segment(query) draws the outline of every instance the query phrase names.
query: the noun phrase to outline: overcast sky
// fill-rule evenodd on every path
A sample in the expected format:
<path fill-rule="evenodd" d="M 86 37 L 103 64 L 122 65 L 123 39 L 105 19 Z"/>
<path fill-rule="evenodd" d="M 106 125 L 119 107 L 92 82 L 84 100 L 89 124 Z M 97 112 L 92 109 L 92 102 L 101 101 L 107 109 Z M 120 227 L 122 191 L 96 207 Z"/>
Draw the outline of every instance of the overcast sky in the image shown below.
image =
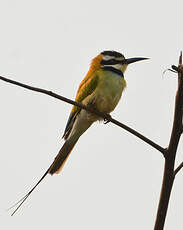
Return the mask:
<path fill-rule="evenodd" d="M 113 124 L 96 123 L 81 137 L 69 158 L 61 174 L 47 177 L 26 202 L 14 217 L 10 217 L 10 212 L 4 211 L 18 200 L 33 186 L 46 170 L 56 155 L 63 142 L 61 138 L 71 109 L 70 105 L 47 96 L 25 90 L 0 81 L 0 104 L 1 108 L 0 131 L 0 151 L 1 155 L 0 176 L 1 185 L 0 208 L 0 224 L 2 230 L 17 229 L 21 230 L 38 229 L 88 230 L 135 229 L 153 229 L 157 208 L 162 180 L 164 159 L 160 153 L 137 138 Z M 127 87 L 117 108 L 111 115 L 116 119 L 137 130 L 164 147 L 168 145 L 172 125 L 177 79 L 175 74 L 168 72 L 162 76 L 164 70 L 173 64 L 177 64 L 180 51 L 183 47 L 182 16 L 183 1 L 129 1 L 79 0 L 75 1 L 11 0 L 0 0 L 0 75 L 35 86 L 48 89 L 67 97 L 74 99 L 79 83 L 87 72 L 92 59 L 103 50 L 115 50 L 122 53 L 127 57 L 144 56 L 152 59 L 131 65 L 126 72 Z M 182 216 L 183 170 L 177 176 L 172 192 L 165 228 L 167 230 L 182 229 Z M 183 140 L 179 146 L 176 164 L 180 163 L 183 159 Z"/>

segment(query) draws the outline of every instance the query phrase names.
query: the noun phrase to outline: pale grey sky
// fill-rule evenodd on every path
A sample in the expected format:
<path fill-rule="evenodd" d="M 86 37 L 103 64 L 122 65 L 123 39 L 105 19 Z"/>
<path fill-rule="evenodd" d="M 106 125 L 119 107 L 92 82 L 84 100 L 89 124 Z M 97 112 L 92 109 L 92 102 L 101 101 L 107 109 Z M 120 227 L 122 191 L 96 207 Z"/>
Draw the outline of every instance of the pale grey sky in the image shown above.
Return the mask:
<path fill-rule="evenodd" d="M 75 229 L 86 230 L 95 229 L 115 230 L 126 229 L 153 229 L 162 180 L 163 166 L 163 158 L 160 153 L 130 134 L 112 124 L 105 125 L 98 123 L 94 124 L 79 140 L 67 162 L 61 174 L 52 177 L 48 176 L 14 217 L 10 217 L 10 213 L 5 210 L 24 195 L 42 175 L 51 163 L 63 143 L 61 139 L 70 110 L 72 106 L 63 102 L 1 82 L 0 83 L 1 108 L 0 131 L 0 143 L 1 160 L 0 173 L 1 177 L 0 218 L 1 229 L 5 230 L 14 229 L 24 230 L 35 229 L 59 229 L 70 230 Z M 126 72 L 127 87 L 117 108 L 112 114 L 114 118 L 132 127 L 163 146 L 167 146 L 169 140 L 173 117 L 175 93 L 177 84 L 176 77 L 173 73 L 167 72 L 163 78 L 162 72 L 172 64 L 177 64 L 180 51 L 183 47 L 182 16 L 182 1 L 115 1 L 79 0 L 75 1 L 11 0 L 0 0 L 0 74 L 25 83 L 51 90 L 69 98 L 74 99 L 79 83 L 87 72 L 92 58 L 102 51 L 111 49 L 121 52 L 127 57 L 143 56 L 152 58 L 148 61 L 131 65 Z M 182 214 L 183 172 L 180 172 L 176 179 L 172 194 L 165 227 L 165 230 L 182 229 Z M 182 154 L 183 148 L 181 139 L 176 162 L 183 160 Z"/>

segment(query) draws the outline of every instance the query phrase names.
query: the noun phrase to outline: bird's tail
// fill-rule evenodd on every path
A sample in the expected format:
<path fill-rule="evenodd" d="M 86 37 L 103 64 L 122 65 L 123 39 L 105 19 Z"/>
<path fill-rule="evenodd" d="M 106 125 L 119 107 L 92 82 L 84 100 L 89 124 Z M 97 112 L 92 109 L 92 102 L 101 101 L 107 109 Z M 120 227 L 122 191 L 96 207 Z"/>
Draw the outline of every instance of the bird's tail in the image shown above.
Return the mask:
<path fill-rule="evenodd" d="M 79 119 L 74 122 L 76 122 L 71 132 L 65 142 L 51 165 L 44 174 L 41 178 L 26 195 L 20 199 L 17 203 L 10 208 L 16 207 L 16 208 L 12 214 L 13 216 L 17 211 L 23 204 L 31 194 L 46 176 L 48 173 L 52 175 L 55 173 L 57 173 L 58 174 L 61 170 L 65 162 L 72 150 L 79 138 L 91 125 L 94 121 L 89 121 L 86 119 Z M 81 110 L 81 118 L 85 118 L 86 114 L 85 112 L 83 115 Z"/>
<path fill-rule="evenodd" d="M 77 138 L 73 136 L 66 140 L 66 141 L 60 150 L 58 154 L 55 159 L 51 165 L 41 178 L 29 192 L 16 203 L 7 210 L 14 208 L 15 206 L 16 208 L 11 215 L 13 216 L 22 205 L 27 199 L 30 195 L 41 182 L 46 176 L 49 172 L 51 175 L 55 173 L 59 173 L 63 166 L 65 162 L 72 150 L 74 146 L 79 138 L 78 136 Z"/>
<path fill-rule="evenodd" d="M 72 150 L 78 140 L 78 137 L 77 139 L 73 137 L 69 137 L 71 138 L 67 139 L 62 147 L 54 160 L 49 169 L 49 174 L 53 175 L 54 173 L 58 174 L 60 172 L 64 165 Z"/>

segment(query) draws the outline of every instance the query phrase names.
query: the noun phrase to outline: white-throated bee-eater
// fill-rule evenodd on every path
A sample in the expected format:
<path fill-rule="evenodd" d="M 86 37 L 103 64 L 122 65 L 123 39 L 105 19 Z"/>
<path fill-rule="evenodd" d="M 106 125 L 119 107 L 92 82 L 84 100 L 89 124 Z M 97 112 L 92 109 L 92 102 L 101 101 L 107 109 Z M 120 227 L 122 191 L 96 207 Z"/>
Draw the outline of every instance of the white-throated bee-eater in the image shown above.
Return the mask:
<path fill-rule="evenodd" d="M 126 59 L 121 53 L 114 51 L 104 51 L 97 56 L 93 59 L 89 70 L 87 74 L 80 84 L 79 88 L 76 95 L 76 102 L 83 104 L 101 112 L 105 114 L 109 114 L 114 110 L 118 103 L 121 97 L 123 91 L 126 86 L 126 82 L 124 78 L 124 73 L 128 65 L 135 62 L 147 59 L 140 57 Z M 11 214 L 13 215 L 42 180 L 48 173 L 52 175 L 60 172 L 64 164 L 76 143 L 81 135 L 96 121 L 103 119 L 93 113 L 88 112 L 74 105 L 73 107 L 66 125 L 65 131 L 63 136 L 65 140 L 65 142 L 52 164 L 39 181 L 29 192 L 29 193 L 20 200 L 17 204 L 19 204 L 15 211 Z"/>

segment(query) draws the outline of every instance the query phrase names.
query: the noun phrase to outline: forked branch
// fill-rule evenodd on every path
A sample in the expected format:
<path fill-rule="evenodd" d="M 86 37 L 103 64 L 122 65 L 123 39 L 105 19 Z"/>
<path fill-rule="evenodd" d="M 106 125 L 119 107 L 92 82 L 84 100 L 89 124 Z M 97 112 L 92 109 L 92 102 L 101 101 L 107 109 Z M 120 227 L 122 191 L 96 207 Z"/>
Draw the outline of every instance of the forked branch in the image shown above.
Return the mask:
<path fill-rule="evenodd" d="M 179 59 L 179 63 L 178 67 L 174 66 L 171 68 L 178 72 L 178 87 L 176 95 L 175 104 L 175 108 L 173 126 L 171 136 L 165 157 L 165 161 L 164 172 L 162 187 L 161 191 L 159 204 L 157 214 L 154 230 L 163 230 L 167 212 L 171 193 L 174 181 L 175 176 L 183 166 L 182 164 L 179 165 L 177 169 L 174 170 L 175 160 L 178 146 L 182 132 L 182 128 L 183 106 L 183 73 L 182 58 L 182 54 L 181 52 Z"/>

